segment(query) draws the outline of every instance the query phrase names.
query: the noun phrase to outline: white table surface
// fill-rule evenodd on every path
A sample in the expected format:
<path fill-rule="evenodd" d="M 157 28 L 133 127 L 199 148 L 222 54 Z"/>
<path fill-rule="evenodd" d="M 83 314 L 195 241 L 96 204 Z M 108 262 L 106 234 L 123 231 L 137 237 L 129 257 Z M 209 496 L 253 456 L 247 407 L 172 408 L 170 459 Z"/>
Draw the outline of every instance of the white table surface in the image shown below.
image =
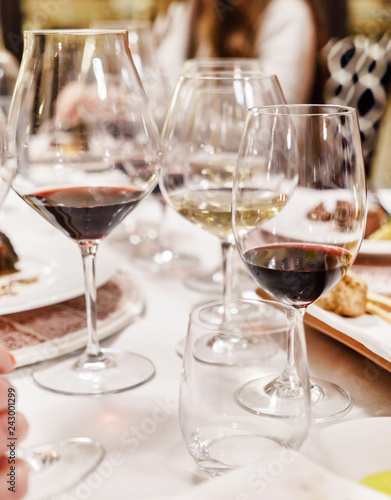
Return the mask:
<path fill-rule="evenodd" d="M 181 498 L 212 480 L 198 473 L 196 466 L 183 444 L 178 423 L 178 399 L 181 358 L 175 353 L 175 345 L 186 333 L 189 312 L 194 304 L 216 297 L 195 292 L 184 286 L 183 277 L 152 274 L 132 262 L 130 244 L 118 234 L 102 243 L 111 247 L 118 256 L 116 263 L 127 269 L 137 280 L 145 295 L 146 312 L 143 317 L 103 343 L 142 354 L 151 359 L 156 367 L 156 376 L 149 382 L 125 393 L 98 398 L 72 397 L 53 394 L 36 387 L 31 379 L 29 367 L 16 370 L 10 377 L 18 392 L 18 410 L 26 414 L 31 428 L 23 445 L 29 446 L 49 441 L 78 436 L 94 438 L 103 444 L 106 454 L 100 467 L 73 490 L 56 498 L 63 500 L 102 500 L 157 499 L 162 496 Z M 340 421 L 365 417 L 391 416 L 391 374 L 380 368 L 348 348 L 324 335 L 307 328 L 307 341 L 311 374 L 342 384 L 354 397 L 354 408 Z M 177 248 L 199 256 L 201 263 L 193 272 L 211 269 L 221 261 L 218 241 L 214 237 L 199 229 L 170 211 L 168 229 Z M 0 218 L 0 228 L 12 239 L 13 228 L 7 225 L 7 217 L 20 213 L 24 225 L 45 232 L 56 231 L 28 207 L 18 208 L 12 203 L 10 208 L 6 206 Z M 145 200 L 130 217 L 143 221 L 157 219 L 156 206 L 152 200 Z M 313 426 L 310 435 L 303 447 L 303 452 L 316 458 L 316 435 L 325 424 Z M 216 496 L 204 493 L 199 498 L 215 500 Z M 255 290 L 255 286 L 249 280 L 249 289 Z"/>

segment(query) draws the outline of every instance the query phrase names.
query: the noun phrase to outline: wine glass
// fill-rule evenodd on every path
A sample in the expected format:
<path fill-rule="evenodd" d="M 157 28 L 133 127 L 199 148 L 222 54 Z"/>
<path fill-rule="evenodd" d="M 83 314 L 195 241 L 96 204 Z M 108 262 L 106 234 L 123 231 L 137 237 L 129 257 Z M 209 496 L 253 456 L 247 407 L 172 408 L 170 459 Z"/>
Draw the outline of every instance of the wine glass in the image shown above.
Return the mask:
<path fill-rule="evenodd" d="M 222 252 L 223 286 L 223 299 L 228 300 L 233 297 L 235 276 L 232 264 L 236 254 L 232 229 L 231 212 L 231 203 L 233 176 L 236 165 L 240 139 L 247 111 L 254 103 L 275 103 L 284 101 L 277 78 L 259 73 L 242 71 L 237 74 L 222 71 L 188 76 L 180 75 L 166 118 L 162 134 L 162 146 L 164 150 L 164 158 L 160 182 L 161 189 L 169 204 L 181 215 L 191 222 L 219 238 Z M 205 346 L 205 358 L 209 355 L 211 349 L 227 352 L 234 347 L 241 348 L 242 344 L 233 339 L 231 343 L 225 338 L 216 337 L 214 344 Z M 210 319 L 219 321 L 223 311 L 217 307 Z"/>
<path fill-rule="evenodd" d="M 100 347 L 97 332 L 95 258 L 99 245 L 109 234 L 156 186 L 160 169 L 160 151 L 158 131 L 129 51 L 126 31 L 111 30 L 44 30 L 25 32 L 25 51 L 10 110 L 9 122 L 13 135 L 13 152 L 19 167 L 12 186 L 19 196 L 45 219 L 79 246 L 83 262 L 88 336 L 86 349 L 80 357 L 68 356 L 62 359 L 40 365 L 33 372 L 33 378 L 38 385 L 53 392 L 71 395 L 95 396 L 120 392 L 139 386 L 152 378 L 155 372 L 154 364 L 142 355 Z"/>
<path fill-rule="evenodd" d="M 83 437 L 76 437 L 53 442 L 36 445 L 23 449 L 18 446 L 17 453 L 18 457 L 23 459 L 27 464 L 30 470 L 29 479 L 29 492 L 32 498 L 38 500 L 39 498 L 46 499 L 56 494 L 62 493 L 79 482 L 97 467 L 104 455 L 104 450 L 101 444 L 94 439 Z M 8 193 L 16 171 L 16 159 L 8 157 L 9 145 L 9 139 L 5 114 L 0 109 L 0 208 Z M 9 455 L 10 460 L 15 460 L 16 450 L 9 448 Z M 9 413 L 11 420 L 14 415 Z"/>
<path fill-rule="evenodd" d="M 294 306 L 304 315 L 307 307 L 335 286 L 346 273 L 356 258 L 363 238 L 366 218 L 366 183 L 359 128 L 356 111 L 351 107 L 326 105 L 284 105 L 259 107 L 249 110 L 243 133 L 233 190 L 233 230 L 238 250 L 250 274 L 260 288 L 276 300 Z M 346 414 L 351 409 L 351 397 L 345 390 L 324 380 L 312 379 L 311 391 L 313 420 L 318 422 L 330 420 Z M 241 404 L 261 413 L 266 400 L 276 391 L 295 387 L 296 371 L 292 356 L 288 356 L 285 371 L 271 384 L 261 379 L 253 381 L 243 388 L 238 397 Z M 295 350 L 293 342 L 288 353 Z"/>
<path fill-rule="evenodd" d="M 125 234 L 131 245 L 132 257 L 139 266 L 147 269 L 151 272 L 159 272 L 185 274 L 196 266 L 198 262 L 196 256 L 187 254 L 177 249 L 168 234 L 168 208 L 158 186 L 152 191 L 153 199 L 157 201 L 156 207 L 151 207 L 151 212 L 156 208 L 155 214 L 151 217 L 151 221 L 141 220 L 134 220 L 130 217 L 124 221 Z M 150 108 L 160 132 L 162 128 L 171 95 L 171 90 L 167 75 L 160 66 L 157 54 L 157 43 L 151 26 L 151 22 L 147 20 L 122 20 L 96 20 L 91 23 L 91 27 L 102 29 L 125 29 L 128 33 L 128 41 L 133 60 L 150 104 Z"/>
<path fill-rule="evenodd" d="M 240 75 L 244 70 L 247 74 L 253 72 L 256 74 L 263 73 L 260 58 L 240 58 L 206 57 L 204 58 L 195 58 L 187 60 L 182 67 L 181 74 L 188 76 L 194 76 L 198 74 L 214 76 L 212 74 Z M 221 294 L 223 286 L 223 277 L 221 264 L 207 272 L 198 272 L 186 277 L 184 283 L 188 288 L 201 293 L 209 293 L 215 295 Z M 237 268 L 235 259 L 233 263 L 234 273 Z M 236 260 L 240 260 L 240 256 Z"/>

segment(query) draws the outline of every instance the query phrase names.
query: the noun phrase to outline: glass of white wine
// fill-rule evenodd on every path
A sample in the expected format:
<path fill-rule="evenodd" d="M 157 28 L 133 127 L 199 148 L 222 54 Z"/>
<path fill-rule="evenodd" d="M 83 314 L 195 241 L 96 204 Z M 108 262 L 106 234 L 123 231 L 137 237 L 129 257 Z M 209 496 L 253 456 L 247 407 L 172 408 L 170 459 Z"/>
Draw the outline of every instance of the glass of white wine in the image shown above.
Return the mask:
<path fill-rule="evenodd" d="M 205 75 L 211 76 L 215 75 L 238 76 L 244 71 L 248 75 L 251 73 L 258 74 L 263 74 L 262 65 L 259 58 L 240 58 L 218 57 L 206 57 L 204 58 L 195 58 L 187 60 L 182 67 L 181 74 L 188 76 Z M 217 296 L 222 294 L 223 284 L 223 278 L 221 264 L 206 272 L 198 270 L 185 278 L 184 283 L 186 287 L 197 292 L 206 293 Z M 233 265 L 234 273 L 237 267 L 233 261 Z M 244 273 L 238 274 L 239 277 L 243 277 Z M 239 287 L 241 284 L 241 280 L 239 280 Z M 238 263 L 241 260 L 237 259 Z"/>
<path fill-rule="evenodd" d="M 223 71 L 180 76 L 167 114 L 162 134 L 162 146 L 164 150 L 164 157 L 160 182 L 160 187 L 169 204 L 181 215 L 191 222 L 219 238 L 222 251 L 223 299 L 228 300 L 234 296 L 234 270 L 233 263 L 236 253 L 232 228 L 231 204 L 233 177 L 236 166 L 240 140 L 248 108 L 257 103 L 271 104 L 284 101 L 283 95 L 276 77 L 252 71 L 235 73 Z M 227 353 L 230 349 L 243 345 L 235 339 L 229 340 L 216 337 L 216 342 L 205 347 L 205 357 L 212 349 Z M 220 321 L 224 310 L 217 307 L 209 321 Z"/>

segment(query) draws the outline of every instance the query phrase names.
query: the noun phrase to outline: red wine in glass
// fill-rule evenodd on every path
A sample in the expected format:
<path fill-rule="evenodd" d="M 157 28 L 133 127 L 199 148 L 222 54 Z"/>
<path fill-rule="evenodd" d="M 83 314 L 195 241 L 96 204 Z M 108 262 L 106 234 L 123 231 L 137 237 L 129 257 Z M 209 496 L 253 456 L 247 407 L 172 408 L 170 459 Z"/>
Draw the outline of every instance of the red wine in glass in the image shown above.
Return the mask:
<path fill-rule="evenodd" d="M 349 268 L 353 258 L 349 251 L 342 248 L 325 245 L 321 245 L 290 243 L 285 243 L 259 247 L 248 250 L 243 254 L 243 259 L 251 275 L 258 285 L 270 295 L 280 302 L 290 304 L 300 308 L 310 305 L 336 285 L 346 273 Z"/>
<path fill-rule="evenodd" d="M 133 187 L 103 186 L 76 186 L 74 187 L 62 187 L 23 195 L 23 199 L 47 220 L 74 240 L 100 240 L 105 238 L 135 207 L 142 199 L 145 193 Z"/>

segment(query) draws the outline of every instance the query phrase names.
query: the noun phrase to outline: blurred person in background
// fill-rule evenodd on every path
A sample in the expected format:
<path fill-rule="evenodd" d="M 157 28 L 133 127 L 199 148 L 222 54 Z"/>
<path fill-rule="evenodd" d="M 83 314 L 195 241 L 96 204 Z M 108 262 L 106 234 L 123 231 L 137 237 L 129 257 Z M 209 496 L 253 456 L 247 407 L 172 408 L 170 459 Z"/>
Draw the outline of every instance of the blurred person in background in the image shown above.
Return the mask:
<path fill-rule="evenodd" d="M 22 57 L 23 51 L 22 19 L 22 16 L 20 4 L 20 0 L 0 0 L 0 6 L 1 24 L 3 35 L 3 39 L 6 49 L 9 51 L 20 61 Z"/>
<path fill-rule="evenodd" d="M 158 13 L 154 26 L 155 32 L 159 41 L 158 54 L 160 64 L 170 76 L 170 81 L 175 82 L 185 60 L 204 57 L 259 58 L 264 72 L 277 75 L 286 99 L 288 103 L 321 102 L 320 50 L 327 43 L 327 19 L 320 2 L 316 0 L 185 0 L 170 2 L 164 12 Z"/>

